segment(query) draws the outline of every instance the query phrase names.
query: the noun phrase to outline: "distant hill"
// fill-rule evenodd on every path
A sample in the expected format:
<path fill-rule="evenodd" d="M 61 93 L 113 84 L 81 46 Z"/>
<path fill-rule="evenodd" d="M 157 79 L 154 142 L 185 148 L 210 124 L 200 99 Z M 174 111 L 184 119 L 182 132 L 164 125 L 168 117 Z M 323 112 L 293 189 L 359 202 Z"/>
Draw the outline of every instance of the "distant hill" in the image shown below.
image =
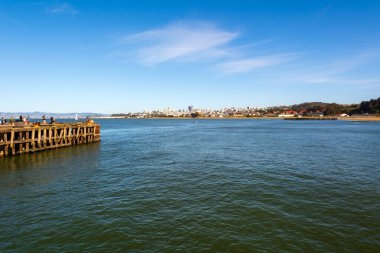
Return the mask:
<path fill-rule="evenodd" d="M 313 102 L 309 102 L 293 105 L 290 107 L 292 110 L 299 111 L 303 110 L 307 112 L 324 112 L 325 115 L 333 115 L 341 113 L 352 114 L 380 114 L 380 97 L 376 99 L 372 99 L 368 101 L 363 101 L 359 104 L 341 104 L 333 103 Z"/>
<path fill-rule="evenodd" d="M 316 102 L 304 102 L 306 103 L 296 104 L 291 106 L 291 109 L 296 110 L 306 110 L 311 111 L 322 110 L 327 107 L 330 103 Z"/>
<path fill-rule="evenodd" d="M 299 111 L 305 111 L 306 113 L 315 112 L 324 112 L 325 115 L 334 115 L 343 113 L 350 114 L 353 110 L 358 108 L 358 104 L 350 104 L 346 105 L 334 103 L 314 102 L 308 102 L 300 104 L 290 106 L 292 110 Z"/>

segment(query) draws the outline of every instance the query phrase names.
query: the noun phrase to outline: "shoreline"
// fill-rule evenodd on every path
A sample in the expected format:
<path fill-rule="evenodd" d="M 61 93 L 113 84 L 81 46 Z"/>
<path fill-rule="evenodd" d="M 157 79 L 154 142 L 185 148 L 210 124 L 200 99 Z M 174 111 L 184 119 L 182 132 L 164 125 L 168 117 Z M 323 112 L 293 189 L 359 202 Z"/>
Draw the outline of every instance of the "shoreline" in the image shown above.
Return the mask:
<path fill-rule="evenodd" d="M 278 117 L 222 117 L 224 118 L 208 117 L 189 118 L 185 117 L 161 117 L 141 118 L 137 118 L 117 117 L 95 117 L 92 119 L 124 119 L 129 120 L 134 119 L 142 120 L 140 119 L 151 120 L 159 119 L 164 120 L 240 120 L 238 119 L 245 120 L 283 120 L 286 118 Z M 380 121 L 380 117 L 368 116 L 364 116 L 362 117 L 336 117 L 338 121 L 364 121 L 368 122 L 372 121 L 377 122 L 375 121 Z M 322 120 L 324 120 L 317 117 L 304 117 L 305 120 L 309 119 Z"/>
<path fill-rule="evenodd" d="M 338 117 L 338 120 L 349 121 L 380 121 L 380 117 L 367 116 L 369 117 L 363 116 L 365 117 Z"/>

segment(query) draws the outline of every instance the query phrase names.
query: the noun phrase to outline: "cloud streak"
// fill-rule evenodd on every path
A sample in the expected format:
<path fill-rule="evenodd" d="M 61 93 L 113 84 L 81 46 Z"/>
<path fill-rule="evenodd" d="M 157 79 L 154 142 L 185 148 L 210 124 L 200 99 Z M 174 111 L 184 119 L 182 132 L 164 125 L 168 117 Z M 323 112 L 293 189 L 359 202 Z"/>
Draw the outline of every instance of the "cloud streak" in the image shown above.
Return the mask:
<path fill-rule="evenodd" d="M 46 9 L 47 13 L 54 14 L 69 14 L 74 15 L 78 13 L 78 11 L 70 4 L 66 2 L 62 3 L 59 3 L 51 6 Z"/>
<path fill-rule="evenodd" d="M 360 74 L 356 70 L 364 66 L 374 59 L 378 59 L 379 53 L 373 50 L 351 56 L 346 59 L 336 59 L 331 62 L 331 58 L 321 59 L 306 52 L 287 52 L 263 53 L 269 49 L 260 50 L 260 46 L 266 46 L 275 40 L 271 39 L 260 41 L 246 41 L 242 44 L 238 42 L 242 36 L 239 32 L 222 29 L 210 22 L 196 21 L 183 21 L 170 24 L 166 26 L 148 30 L 122 38 L 121 43 L 124 49 L 120 56 L 125 60 L 129 55 L 129 59 L 134 59 L 147 66 L 154 66 L 169 62 L 194 63 L 200 64 L 224 75 L 235 75 L 256 72 L 262 83 L 270 80 L 277 83 L 326 85 L 333 84 L 360 85 L 375 85 L 379 82 L 375 75 Z M 273 68 L 276 68 L 276 76 L 273 76 Z"/>
<path fill-rule="evenodd" d="M 371 78 L 368 73 L 364 74 L 360 74 L 357 70 L 367 65 L 371 62 L 377 59 L 379 55 L 377 51 L 358 54 L 344 59 L 338 59 L 333 62 L 324 64 L 307 66 L 303 64 L 301 65 L 291 67 L 277 74 L 280 78 L 277 82 L 319 85 L 353 85 L 370 86 L 378 84 L 380 80 L 372 74 Z"/>
<path fill-rule="evenodd" d="M 257 51 L 257 47 L 271 43 L 275 40 L 271 39 L 260 41 L 249 41 L 244 44 L 239 43 L 238 40 L 241 36 L 240 32 L 222 29 L 210 22 L 200 21 L 181 21 L 162 27 L 145 31 L 128 36 L 121 39 L 121 43 L 127 52 L 118 54 L 125 59 L 128 56 L 133 59 L 137 59 L 142 64 L 148 66 L 154 66 L 172 61 L 179 62 L 195 62 L 209 65 L 210 68 L 227 75 L 238 74 L 245 73 L 271 67 L 285 63 L 296 59 L 301 54 L 287 53 L 268 54 L 264 55 Z"/>
<path fill-rule="evenodd" d="M 297 54 L 283 54 L 279 55 L 273 55 L 261 57 L 253 58 L 248 58 L 235 60 L 227 61 L 216 66 L 219 70 L 225 74 L 229 74 L 242 73 L 254 71 L 260 69 L 274 66 L 291 61 L 297 58 Z"/>
<path fill-rule="evenodd" d="M 136 34 L 128 37 L 122 41 L 126 44 L 137 42 L 145 44 L 137 49 L 137 55 L 139 60 L 146 65 L 154 65 L 173 60 L 183 60 L 205 58 L 212 58 L 224 56 L 228 53 L 224 48 L 228 43 L 237 38 L 238 33 L 226 31 L 219 29 L 210 23 L 202 22 L 191 23 L 187 22 L 180 22 L 159 29 L 151 30 Z"/>

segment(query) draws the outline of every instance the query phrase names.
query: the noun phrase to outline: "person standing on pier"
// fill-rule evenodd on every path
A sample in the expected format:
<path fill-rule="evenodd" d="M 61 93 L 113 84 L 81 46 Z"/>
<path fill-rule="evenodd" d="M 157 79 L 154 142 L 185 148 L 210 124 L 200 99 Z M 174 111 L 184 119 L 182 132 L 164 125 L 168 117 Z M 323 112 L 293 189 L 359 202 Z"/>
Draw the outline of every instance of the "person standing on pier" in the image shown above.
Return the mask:
<path fill-rule="evenodd" d="M 86 119 L 86 123 L 89 124 L 93 124 L 94 122 L 91 118 L 87 117 Z"/>
<path fill-rule="evenodd" d="M 46 124 L 46 116 L 44 114 L 42 117 L 42 124 Z"/>

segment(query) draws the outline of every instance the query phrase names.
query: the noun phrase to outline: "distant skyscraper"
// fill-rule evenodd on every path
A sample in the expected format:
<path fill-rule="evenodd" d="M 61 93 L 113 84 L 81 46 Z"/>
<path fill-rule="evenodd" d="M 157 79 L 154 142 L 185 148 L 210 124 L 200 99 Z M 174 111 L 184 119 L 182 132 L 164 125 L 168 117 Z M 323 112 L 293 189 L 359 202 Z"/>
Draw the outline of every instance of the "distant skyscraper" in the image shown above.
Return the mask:
<path fill-rule="evenodd" d="M 187 107 L 189 108 L 188 109 L 189 113 L 192 113 L 193 111 L 193 106 L 191 105 Z"/>

